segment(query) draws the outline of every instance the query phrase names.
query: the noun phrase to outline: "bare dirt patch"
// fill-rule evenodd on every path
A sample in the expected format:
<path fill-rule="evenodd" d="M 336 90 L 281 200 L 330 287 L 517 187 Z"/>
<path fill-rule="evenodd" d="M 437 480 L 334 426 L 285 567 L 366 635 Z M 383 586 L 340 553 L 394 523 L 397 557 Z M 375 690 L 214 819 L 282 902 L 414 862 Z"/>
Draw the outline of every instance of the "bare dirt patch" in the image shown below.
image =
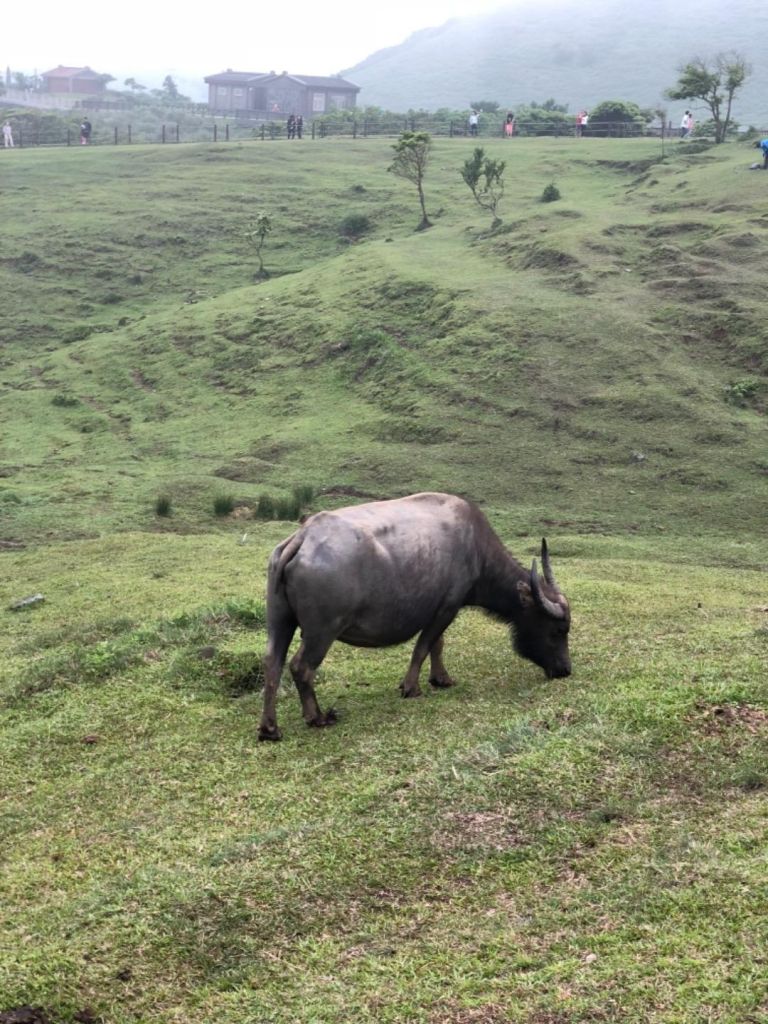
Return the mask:
<path fill-rule="evenodd" d="M 503 852 L 515 847 L 522 845 L 525 841 L 516 822 L 503 813 L 487 811 L 459 812 L 447 815 L 446 828 L 435 834 L 433 841 L 439 848 L 447 851 L 465 849 L 477 849 Z"/>
<path fill-rule="evenodd" d="M 742 728 L 748 732 L 755 734 L 768 731 L 768 710 L 747 705 L 727 705 L 697 705 L 697 711 L 708 732 L 717 732 L 736 727 Z"/>

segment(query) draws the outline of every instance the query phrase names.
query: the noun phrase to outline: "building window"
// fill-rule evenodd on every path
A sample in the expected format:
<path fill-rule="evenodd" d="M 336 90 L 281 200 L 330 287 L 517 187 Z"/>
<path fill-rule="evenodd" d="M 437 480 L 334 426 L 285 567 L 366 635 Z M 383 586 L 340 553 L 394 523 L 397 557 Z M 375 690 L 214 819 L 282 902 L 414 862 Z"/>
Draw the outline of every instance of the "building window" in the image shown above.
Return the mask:
<path fill-rule="evenodd" d="M 325 111 L 325 94 L 322 92 L 314 92 L 312 98 L 312 111 L 315 113 L 321 113 Z"/>
<path fill-rule="evenodd" d="M 346 109 L 347 105 L 347 95 L 342 93 L 331 93 L 329 97 L 329 106 L 334 109 Z"/>
<path fill-rule="evenodd" d="M 244 95 L 244 88 L 237 88 L 237 87 L 233 89 L 233 96 L 241 99 Z"/>

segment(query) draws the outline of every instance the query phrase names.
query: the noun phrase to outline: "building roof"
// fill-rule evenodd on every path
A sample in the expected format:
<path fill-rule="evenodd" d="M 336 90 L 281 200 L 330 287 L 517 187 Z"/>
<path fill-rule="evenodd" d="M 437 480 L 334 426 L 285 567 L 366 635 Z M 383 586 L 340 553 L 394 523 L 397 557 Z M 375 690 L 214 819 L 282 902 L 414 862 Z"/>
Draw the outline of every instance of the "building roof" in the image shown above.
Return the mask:
<path fill-rule="evenodd" d="M 67 78 L 81 78 L 98 79 L 104 76 L 94 71 L 89 67 L 67 67 L 59 65 L 58 67 L 46 72 L 42 73 L 42 77 Z"/>
<path fill-rule="evenodd" d="M 228 69 L 226 71 L 208 76 L 204 78 L 205 82 L 211 84 L 242 84 L 247 83 L 259 78 L 270 77 L 264 73 L 248 72 L 239 72 Z"/>
<path fill-rule="evenodd" d="M 332 89 L 337 89 L 343 91 L 360 91 L 360 87 L 338 76 L 314 76 L 290 74 L 286 72 L 279 74 L 274 73 L 238 72 L 229 70 L 205 77 L 204 81 L 209 84 L 232 85 L 240 85 L 277 80 L 286 77 L 308 87 Z"/>

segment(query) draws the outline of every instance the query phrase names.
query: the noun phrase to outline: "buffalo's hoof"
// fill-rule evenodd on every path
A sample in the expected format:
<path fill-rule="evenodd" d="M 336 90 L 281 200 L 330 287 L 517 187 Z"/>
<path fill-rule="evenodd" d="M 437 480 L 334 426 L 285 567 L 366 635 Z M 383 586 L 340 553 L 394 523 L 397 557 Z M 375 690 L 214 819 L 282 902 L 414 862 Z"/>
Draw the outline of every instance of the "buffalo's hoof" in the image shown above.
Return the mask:
<path fill-rule="evenodd" d="M 440 677 L 430 677 L 429 682 L 433 688 L 442 689 L 450 688 L 454 686 L 456 682 L 448 675 Z"/>
<path fill-rule="evenodd" d="M 328 708 L 325 713 L 323 713 L 311 721 L 307 723 L 310 727 L 321 728 L 336 724 L 338 717 L 336 711 L 332 708 Z"/>
<path fill-rule="evenodd" d="M 404 689 L 406 688 L 401 687 L 402 697 L 406 699 L 419 697 L 423 696 L 421 689 L 417 686 L 409 690 Z"/>
<path fill-rule="evenodd" d="M 258 741 L 280 741 L 282 738 L 282 734 L 277 726 L 264 726 L 262 725 L 259 730 L 258 737 Z"/>

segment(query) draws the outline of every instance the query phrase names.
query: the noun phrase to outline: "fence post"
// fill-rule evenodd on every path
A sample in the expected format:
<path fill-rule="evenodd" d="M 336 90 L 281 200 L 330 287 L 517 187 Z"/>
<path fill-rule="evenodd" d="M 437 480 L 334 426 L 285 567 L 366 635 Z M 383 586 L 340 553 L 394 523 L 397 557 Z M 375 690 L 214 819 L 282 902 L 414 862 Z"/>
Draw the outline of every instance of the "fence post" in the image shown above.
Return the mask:
<path fill-rule="evenodd" d="M 315 122 L 313 119 L 311 127 L 311 136 L 314 141 L 315 137 Z"/>
<path fill-rule="evenodd" d="M 177 122 L 176 127 L 176 143 L 179 143 L 180 139 L 179 132 L 179 125 Z"/>
<path fill-rule="evenodd" d="M 357 139 L 357 124 L 356 120 L 353 119 L 353 139 Z"/>
<path fill-rule="evenodd" d="M 261 142 L 265 141 L 266 129 L 266 123 L 262 122 L 260 130 Z"/>
<path fill-rule="evenodd" d="M 229 142 L 230 135 L 229 134 L 229 124 L 228 122 L 225 126 L 225 141 Z"/>
<path fill-rule="evenodd" d="M 19 140 L 19 147 L 23 149 L 23 130 L 21 126 L 19 126 L 19 134 L 18 132 Z"/>
<path fill-rule="evenodd" d="M 66 144 L 68 147 L 71 146 L 71 130 L 68 126 L 67 130 L 66 139 Z"/>
<path fill-rule="evenodd" d="M 213 140 L 215 144 L 217 141 L 217 125 L 218 124 L 214 123 L 213 128 Z"/>
<path fill-rule="evenodd" d="M 131 144 L 132 138 L 132 127 L 129 123 L 127 130 L 127 140 L 128 144 Z"/>
<path fill-rule="evenodd" d="M 162 126 L 162 133 L 161 140 L 164 145 L 166 142 L 166 127 L 164 123 Z"/>
<path fill-rule="evenodd" d="M 114 131 L 114 144 L 117 145 L 118 143 L 118 128 L 119 127 L 115 126 Z"/>

